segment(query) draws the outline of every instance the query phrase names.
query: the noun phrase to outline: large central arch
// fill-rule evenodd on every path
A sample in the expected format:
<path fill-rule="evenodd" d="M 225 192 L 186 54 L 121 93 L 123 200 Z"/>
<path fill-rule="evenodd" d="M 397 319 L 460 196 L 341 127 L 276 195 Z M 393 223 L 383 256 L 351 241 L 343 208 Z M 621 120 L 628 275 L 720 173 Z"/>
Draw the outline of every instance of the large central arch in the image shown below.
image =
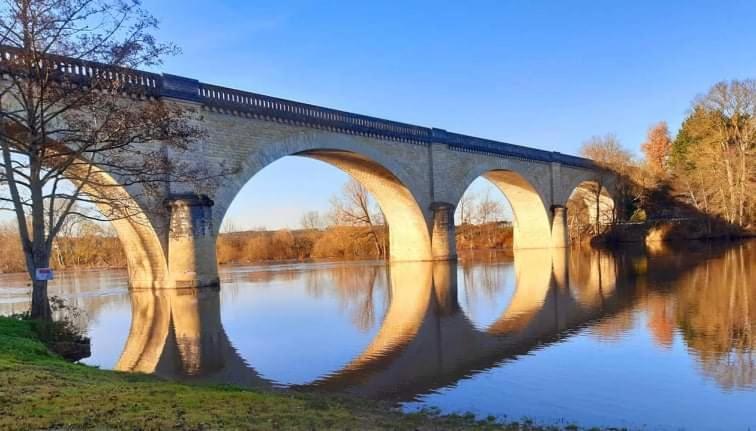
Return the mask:
<path fill-rule="evenodd" d="M 333 133 L 316 132 L 297 134 L 280 141 L 253 147 L 237 174 L 226 180 L 224 185 L 215 193 L 213 215 L 214 228 L 216 236 L 230 205 L 245 184 L 268 165 L 284 157 L 291 156 L 304 157 L 325 162 L 345 172 L 365 187 L 375 198 L 382 210 L 389 227 L 390 255 L 391 261 L 423 261 L 432 259 L 428 226 L 415 192 L 419 187 L 410 175 L 404 171 L 397 161 L 370 146 L 365 138 L 345 136 Z"/>

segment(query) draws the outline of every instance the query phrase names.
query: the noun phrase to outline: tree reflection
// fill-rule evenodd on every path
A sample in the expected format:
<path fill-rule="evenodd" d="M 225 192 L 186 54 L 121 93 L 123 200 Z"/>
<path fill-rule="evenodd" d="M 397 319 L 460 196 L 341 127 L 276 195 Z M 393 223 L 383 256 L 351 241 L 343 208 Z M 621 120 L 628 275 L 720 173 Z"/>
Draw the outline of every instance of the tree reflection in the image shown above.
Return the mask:
<path fill-rule="evenodd" d="M 301 281 L 308 296 L 312 298 L 337 298 L 343 311 L 349 314 L 354 325 L 362 331 L 367 331 L 375 325 L 385 313 L 388 303 L 388 290 L 385 265 L 379 264 L 364 264 L 323 263 L 310 265 L 297 263 L 272 266 L 238 267 L 227 268 L 223 275 L 223 283 L 224 295 L 238 296 L 243 285 L 253 284 L 263 289 L 276 288 L 280 282 Z"/>
<path fill-rule="evenodd" d="M 665 349 L 669 349 L 673 346 L 676 326 L 675 320 L 676 316 L 674 297 L 654 292 L 649 294 L 646 303 L 646 307 L 648 315 L 647 322 L 647 327 L 657 345 Z"/>
<path fill-rule="evenodd" d="M 384 315 L 388 301 L 383 301 L 382 308 L 378 310 L 376 298 L 379 294 L 386 294 L 387 285 L 386 276 L 386 268 L 381 265 L 338 265 L 313 271 L 306 273 L 305 283 L 308 294 L 317 297 L 328 294 L 339 299 L 342 310 L 349 314 L 354 325 L 362 331 L 366 331 L 375 326 L 377 318 L 376 314 Z"/>
<path fill-rule="evenodd" d="M 706 261 L 683 276 L 677 284 L 677 321 L 686 344 L 698 356 L 703 372 L 714 379 L 723 387 L 728 389 L 753 387 L 756 383 L 756 364 L 753 353 L 755 343 L 754 334 L 756 323 L 756 275 L 753 270 L 753 263 L 756 258 L 756 244 L 752 244 L 729 250 L 720 257 Z"/>

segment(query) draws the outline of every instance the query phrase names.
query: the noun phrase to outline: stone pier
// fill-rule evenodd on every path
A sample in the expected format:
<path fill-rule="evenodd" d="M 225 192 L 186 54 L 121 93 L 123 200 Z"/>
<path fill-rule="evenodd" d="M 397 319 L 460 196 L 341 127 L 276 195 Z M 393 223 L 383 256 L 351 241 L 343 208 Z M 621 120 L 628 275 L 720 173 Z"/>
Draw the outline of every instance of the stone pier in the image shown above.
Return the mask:
<path fill-rule="evenodd" d="M 552 215 L 552 248 L 563 248 L 568 246 L 569 244 L 567 221 L 567 210 L 565 206 L 559 205 L 554 205 L 551 207 Z"/>
<path fill-rule="evenodd" d="M 440 261 L 457 260 L 454 216 L 455 207 L 451 204 L 440 202 L 436 202 L 431 205 L 432 215 L 432 225 L 431 246 L 433 259 Z"/>
<path fill-rule="evenodd" d="M 194 194 L 182 194 L 173 196 L 165 201 L 170 213 L 170 225 L 168 247 L 168 267 L 170 276 L 176 288 L 190 288 L 218 286 L 219 282 L 216 259 L 215 236 L 213 226 L 212 211 L 213 201 L 206 196 Z"/>

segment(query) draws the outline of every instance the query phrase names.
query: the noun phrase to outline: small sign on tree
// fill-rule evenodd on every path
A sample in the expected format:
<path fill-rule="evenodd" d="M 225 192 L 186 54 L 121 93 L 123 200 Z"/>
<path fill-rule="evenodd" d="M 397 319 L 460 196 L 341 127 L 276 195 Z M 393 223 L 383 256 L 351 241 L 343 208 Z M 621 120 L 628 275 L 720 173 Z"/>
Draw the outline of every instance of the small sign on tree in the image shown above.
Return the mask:
<path fill-rule="evenodd" d="M 37 268 L 35 274 L 35 279 L 38 281 L 49 281 L 54 279 L 53 269 L 49 268 Z"/>

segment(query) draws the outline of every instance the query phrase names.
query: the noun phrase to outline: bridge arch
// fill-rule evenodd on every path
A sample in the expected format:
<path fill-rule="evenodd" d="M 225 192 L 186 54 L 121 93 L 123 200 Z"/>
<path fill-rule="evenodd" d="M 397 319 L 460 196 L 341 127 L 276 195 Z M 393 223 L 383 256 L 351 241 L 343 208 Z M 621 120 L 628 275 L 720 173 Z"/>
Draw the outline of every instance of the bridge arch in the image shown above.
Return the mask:
<path fill-rule="evenodd" d="M 152 216 L 157 215 L 147 207 L 160 206 L 162 202 L 150 203 L 145 195 L 141 197 L 136 185 L 129 189 L 125 187 L 110 174 L 97 165 L 83 159 L 69 167 L 64 178 L 75 187 L 81 186 L 82 195 L 94 203 L 96 208 L 114 228 L 127 260 L 128 282 L 130 288 L 164 288 L 172 286 L 168 270 L 165 250 Z M 86 182 L 80 178 L 87 178 Z"/>
<path fill-rule="evenodd" d="M 389 256 L 392 261 L 420 261 L 431 260 L 430 237 L 426 216 L 422 209 L 429 206 L 418 200 L 420 186 L 412 176 L 407 173 L 395 158 L 390 157 L 367 144 L 364 138 L 324 132 L 313 132 L 296 134 L 264 146 L 252 146 L 250 152 L 246 154 L 238 173 L 224 179 L 224 184 L 214 194 L 213 220 L 215 232 L 217 236 L 224 217 L 230 205 L 245 184 L 268 165 L 284 157 L 291 156 L 304 157 L 321 161 L 338 168 L 360 183 L 374 196 L 384 215 L 389 228 Z"/>
<path fill-rule="evenodd" d="M 603 183 L 600 180 L 592 179 L 582 181 L 574 187 L 566 203 L 568 210 L 568 218 L 573 221 L 573 224 L 578 222 L 584 224 L 598 226 L 611 224 L 616 220 L 617 214 L 616 202 L 612 191 Z"/>
<path fill-rule="evenodd" d="M 502 160 L 497 163 L 488 163 L 477 166 L 469 171 L 454 194 L 454 203 L 458 203 L 469 186 L 479 177 L 483 177 L 494 185 L 502 192 L 509 203 L 513 213 L 514 249 L 547 248 L 551 247 L 551 229 L 550 218 L 545 202 L 549 202 L 548 195 L 543 192 L 546 188 L 536 172 L 529 174 L 518 168 L 510 160 Z"/>
<path fill-rule="evenodd" d="M 127 267 L 129 278 L 129 287 L 134 288 L 162 288 L 171 287 L 164 249 L 148 217 L 143 214 L 133 214 L 126 218 L 116 219 L 110 221 L 115 230 L 123 248 L 127 261 Z"/>

